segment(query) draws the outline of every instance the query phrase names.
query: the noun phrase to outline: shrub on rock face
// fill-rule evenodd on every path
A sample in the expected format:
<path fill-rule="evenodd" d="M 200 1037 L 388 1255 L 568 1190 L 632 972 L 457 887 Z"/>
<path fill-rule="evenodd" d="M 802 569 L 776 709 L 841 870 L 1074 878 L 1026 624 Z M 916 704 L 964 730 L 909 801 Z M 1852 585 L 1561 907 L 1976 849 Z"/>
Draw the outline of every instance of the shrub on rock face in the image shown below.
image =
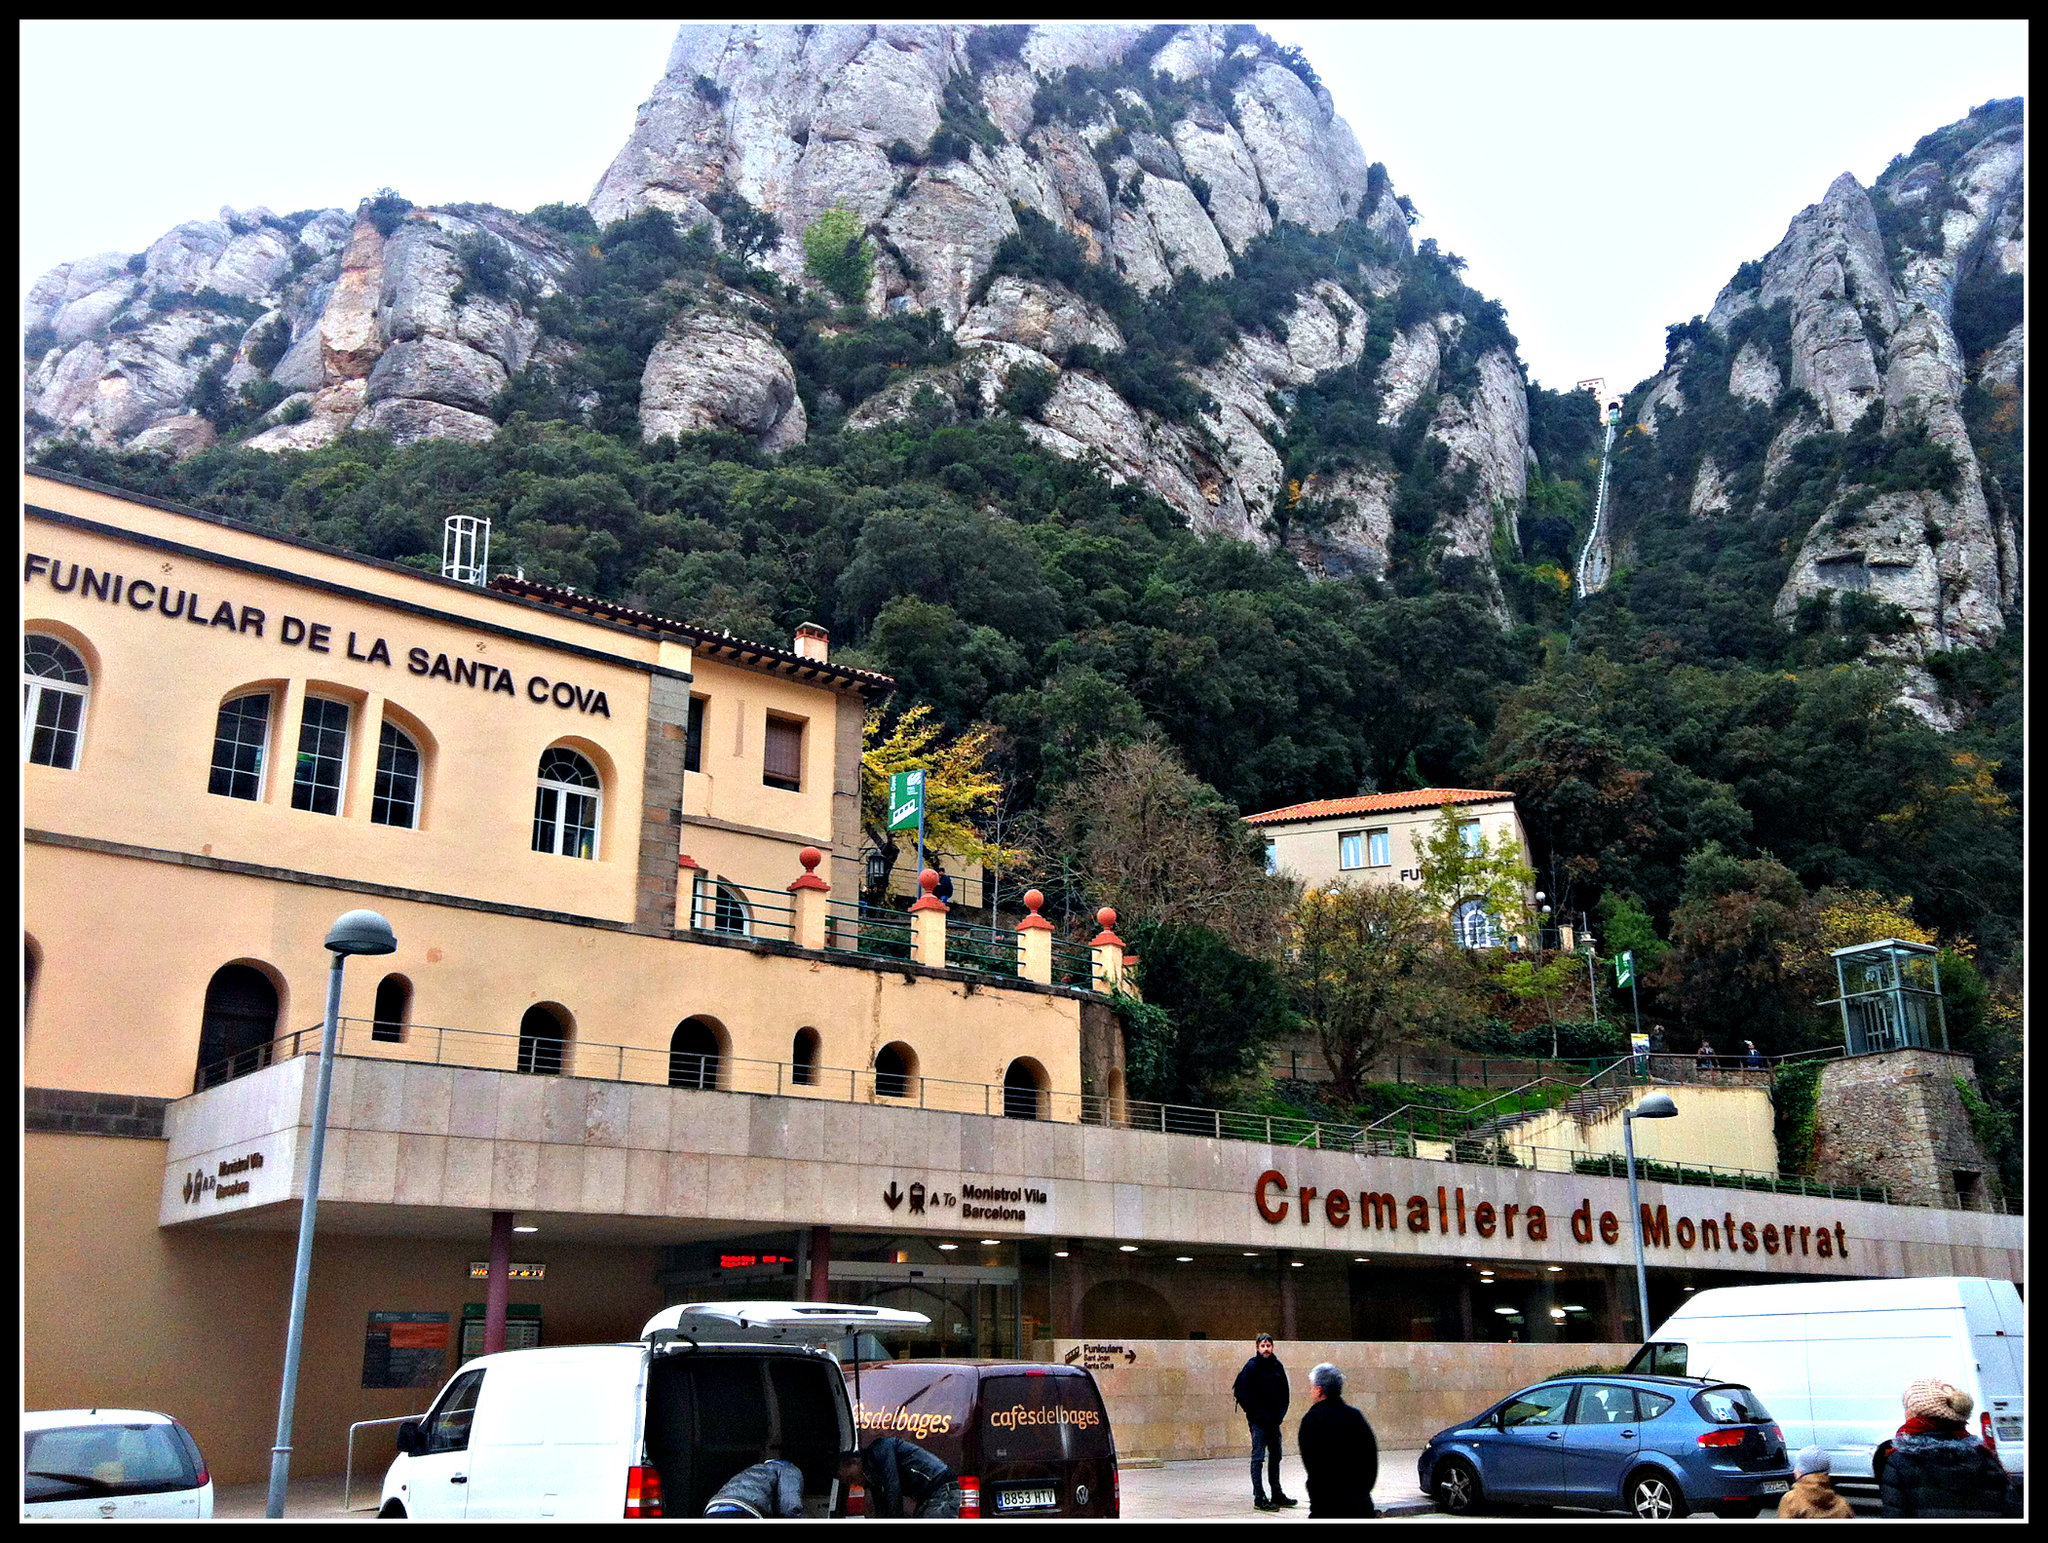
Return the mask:
<path fill-rule="evenodd" d="M 382 236 L 389 237 L 412 211 L 414 205 L 389 187 L 378 190 L 376 195 L 362 202 L 358 210 L 359 217 L 368 220 Z"/>
<path fill-rule="evenodd" d="M 1011 371 L 997 404 L 1004 411 L 1018 418 L 1035 418 L 1051 397 L 1056 379 L 1055 372 L 1041 367 L 1023 366 Z"/>
<path fill-rule="evenodd" d="M 805 271 L 850 305 L 864 300 L 873 276 L 874 251 L 857 214 L 842 205 L 836 205 L 822 212 L 804 232 Z"/>
<path fill-rule="evenodd" d="M 588 209 L 583 206 L 557 202 L 540 206 L 530 212 L 527 217 L 530 222 L 572 236 L 596 236 L 598 228 Z"/>

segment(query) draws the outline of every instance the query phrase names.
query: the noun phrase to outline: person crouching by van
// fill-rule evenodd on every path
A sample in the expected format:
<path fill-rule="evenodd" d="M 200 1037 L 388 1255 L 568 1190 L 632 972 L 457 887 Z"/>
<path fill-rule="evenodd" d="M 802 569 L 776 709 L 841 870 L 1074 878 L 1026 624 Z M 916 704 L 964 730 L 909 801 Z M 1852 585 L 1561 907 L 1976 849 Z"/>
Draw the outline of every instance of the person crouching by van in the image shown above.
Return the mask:
<path fill-rule="evenodd" d="M 1967 1424 L 1974 1402 L 1970 1394 L 1938 1378 L 1923 1378 L 1908 1385 L 1901 1399 L 1908 1418 L 1898 1430 L 1881 1476 L 1882 1515 L 1886 1517 L 1993 1517 L 2007 1515 L 2008 1477 L 1997 1456 L 1969 1431 Z"/>
<path fill-rule="evenodd" d="M 802 1515 L 802 1474 L 795 1464 L 780 1459 L 770 1459 L 743 1469 L 716 1492 L 702 1514 L 706 1517 L 749 1517 L 796 1518 Z"/>
<path fill-rule="evenodd" d="M 1250 1473 L 1255 1507 L 1263 1512 L 1299 1504 L 1281 1491 L 1280 1470 L 1282 1453 L 1281 1428 L 1291 1399 L 1286 1369 L 1276 1356 L 1274 1340 L 1270 1334 L 1260 1334 L 1255 1341 L 1255 1355 L 1243 1365 L 1233 1384 L 1233 1396 L 1248 1420 L 1252 1443 Z M 1268 1471 L 1273 1498 L 1267 1499 L 1261 1473 L 1262 1462 Z"/>
<path fill-rule="evenodd" d="M 961 1496 L 953 1469 L 937 1456 L 900 1437 L 883 1436 L 861 1451 L 860 1458 L 867 1495 L 867 1515 L 871 1517 L 958 1517 Z"/>
<path fill-rule="evenodd" d="M 1809 1446 L 1797 1452 L 1793 1464 L 1795 1482 L 1779 1503 L 1777 1514 L 1780 1519 L 1850 1519 L 1855 1514 L 1848 1501 L 1833 1489 L 1831 1474 L 1831 1460 L 1827 1451 L 1819 1446 Z"/>
<path fill-rule="evenodd" d="M 1301 1420 L 1297 1435 L 1298 1449 L 1307 1472 L 1307 1488 L 1311 1517 L 1371 1518 L 1377 1515 L 1371 1498 L 1378 1468 L 1376 1439 L 1363 1413 L 1343 1400 L 1344 1375 L 1332 1363 L 1320 1363 L 1311 1372 L 1311 1406 Z"/>

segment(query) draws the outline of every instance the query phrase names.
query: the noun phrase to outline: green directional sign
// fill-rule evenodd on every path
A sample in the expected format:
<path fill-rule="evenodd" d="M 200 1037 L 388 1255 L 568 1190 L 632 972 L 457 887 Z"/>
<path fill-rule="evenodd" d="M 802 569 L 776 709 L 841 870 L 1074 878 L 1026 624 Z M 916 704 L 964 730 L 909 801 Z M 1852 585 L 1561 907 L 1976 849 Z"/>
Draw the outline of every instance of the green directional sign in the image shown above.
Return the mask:
<path fill-rule="evenodd" d="M 920 769 L 890 775 L 888 831 L 918 829 L 922 823 L 924 808 L 924 771 Z"/>
<path fill-rule="evenodd" d="M 1632 985 L 1634 980 L 1632 951 L 1624 951 L 1614 959 L 1617 988 Z"/>

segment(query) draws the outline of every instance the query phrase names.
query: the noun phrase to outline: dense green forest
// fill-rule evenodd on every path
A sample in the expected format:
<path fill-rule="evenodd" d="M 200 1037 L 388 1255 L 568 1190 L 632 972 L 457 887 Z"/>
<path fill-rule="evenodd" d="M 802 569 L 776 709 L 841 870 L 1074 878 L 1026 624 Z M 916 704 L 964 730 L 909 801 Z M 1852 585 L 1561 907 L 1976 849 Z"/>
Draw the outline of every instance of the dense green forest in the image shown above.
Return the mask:
<path fill-rule="evenodd" d="M 1604 942 L 1664 954 L 1644 993 L 1644 1011 L 1682 1030 L 1790 1049 L 1834 1034 L 1785 957 L 1816 894 L 1876 891 L 1956 950 L 1964 1027 L 1984 1065 L 2015 1054 L 2019 948 L 2022 733 L 2019 643 L 1928 661 L 1964 726 L 1940 734 L 1897 705 L 1895 673 L 1860 656 L 1894 619 L 1851 607 L 1814 607 L 1787 630 L 1768 612 L 1793 541 L 1840 481 L 1931 486 L 1954 471 L 1926 447 L 1815 435 L 1752 522 L 1671 519 L 1673 465 L 1699 439 L 1759 442 L 1772 415 L 1725 399 L 1726 359 L 1749 336 L 1783 348 L 1783 314 L 1755 311 L 1726 339 L 1688 328 L 1687 410 L 1648 451 L 1617 460 L 1618 494 L 1641 508 L 1634 571 L 1576 607 L 1562 579 L 1586 527 L 1599 438 L 1592 397 L 1529 387 L 1532 441 L 1541 465 L 1499 564 L 1513 624 L 1498 625 L 1469 574 L 1435 558 L 1428 536 L 1440 508 L 1463 499 L 1424 433 L 1434 397 L 1391 427 L 1377 423 L 1376 354 L 1301 391 L 1282 449 L 1290 477 L 1379 457 L 1404 472 L 1390 582 L 1309 579 L 1286 554 L 1194 533 L 1157 497 L 1037 448 L 1010 414 L 982 415 L 978 391 L 923 392 L 902 422 L 854 432 L 845 414 L 905 370 L 950 359 L 952 342 L 929 316 L 872 317 L 748 265 L 766 216 L 730 206 L 725 250 L 653 210 L 597 233 L 578 209 L 536 215 L 586 243 L 560 293 L 538 303 L 545 330 L 577 346 L 569 363 L 514 378 L 488 444 L 346 436 L 316 451 L 265 455 L 228 441 L 185 462 L 58 444 L 43 465 L 432 572 L 446 515 L 490 517 L 495 566 L 771 642 L 810 619 L 833 629 L 835 656 L 897 677 L 896 709 L 927 702 L 952 729 L 999 725 L 1012 814 L 1049 810 L 1103 744 L 1159 735 L 1214 795 L 1246 812 L 1316 797 L 1419 786 L 1505 786 L 1517 792 L 1543 886 L 1560 917 L 1591 917 Z M 1133 344 L 1119 360 L 1075 359 L 1169 416 L 1198 410 L 1174 364 L 1210 357 L 1239 332 L 1273 327 L 1311 277 L 1336 277 L 1368 306 L 1371 334 L 1449 308 L 1468 320 L 1443 374 L 1449 387 L 1506 322 L 1432 245 L 1398 260 L 1352 221 L 1321 237 L 1284 225 L 1229 279 L 1182 282 L 1147 301 L 1076 257 L 1067 237 L 1027 220 L 996 264 L 1069 283 L 1109 309 Z M 790 353 L 813 430 L 808 442 L 771 459 L 734 434 L 639 443 L 636 400 L 646 352 L 678 309 L 708 303 L 751 310 Z M 511 282 L 481 250 L 468 255 L 475 284 Z M 2012 1086 L 1986 1075 L 1987 1094 L 2016 1108 Z"/>

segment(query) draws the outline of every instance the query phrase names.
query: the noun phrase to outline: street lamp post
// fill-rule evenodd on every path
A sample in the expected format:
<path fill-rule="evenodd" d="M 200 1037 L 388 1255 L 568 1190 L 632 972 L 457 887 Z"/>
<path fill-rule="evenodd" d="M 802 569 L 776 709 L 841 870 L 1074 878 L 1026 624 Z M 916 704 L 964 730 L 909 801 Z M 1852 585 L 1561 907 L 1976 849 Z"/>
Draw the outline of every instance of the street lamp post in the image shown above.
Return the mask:
<path fill-rule="evenodd" d="M 1648 1314 L 1646 1273 L 1641 1214 L 1638 1194 L 1632 1126 L 1635 1118 L 1669 1118 L 1677 1115 L 1678 1110 L 1668 1094 L 1652 1093 L 1623 1115 L 1628 1188 L 1638 1295 L 1640 1333 L 1647 1343 L 1650 1325 Z"/>
<path fill-rule="evenodd" d="M 337 918 L 323 944 L 332 954 L 316 1086 L 316 1095 L 305 1188 L 298 1238 L 276 1433 L 267 1495 L 266 1518 L 283 1518 L 290 1463 L 292 1423 L 302 1344 L 316 1211 L 329 1109 L 332 1066 L 337 1049 L 339 1008 L 344 960 L 351 954 L 380 955 L 393 953 L 398 945 L 388 920 L 373 911 L 356 909 Z"/>

